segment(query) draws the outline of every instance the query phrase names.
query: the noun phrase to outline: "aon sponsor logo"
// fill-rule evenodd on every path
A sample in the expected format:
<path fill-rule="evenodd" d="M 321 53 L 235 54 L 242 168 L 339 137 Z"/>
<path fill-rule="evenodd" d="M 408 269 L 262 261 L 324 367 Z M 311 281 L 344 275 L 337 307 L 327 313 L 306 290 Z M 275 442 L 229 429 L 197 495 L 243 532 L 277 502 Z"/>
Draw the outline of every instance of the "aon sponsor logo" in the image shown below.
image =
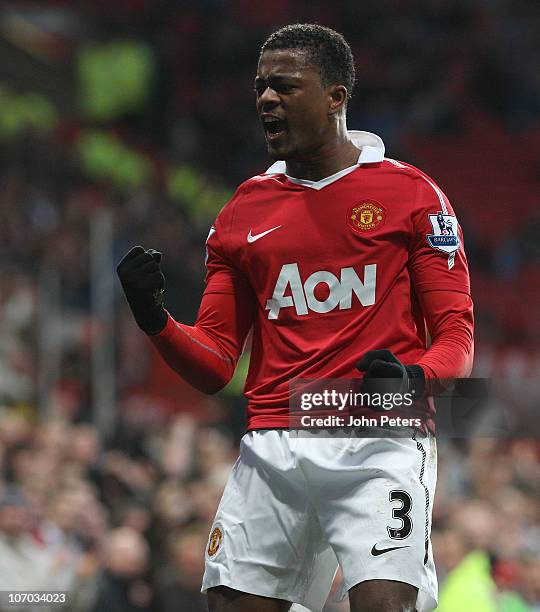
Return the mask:
<path fill-rule="evenodd" d="M 294 307 L 298 315 L 307 315 L 310 310 L 319 313 L 330 312 L 338 306 L 340 310 L 351 309 L 354 294 L 363 306 L 369 306 L 375 304 L 376 284 L 376 264 L 364 265 L 363 282 L 359 277 L 354 268 L 350 267 L 341 269 L 339 278 L 328 271 L 319 271 L 311 274 L 302 285 L 297 263 L 291 263 L 283 265 L 276 283 L 272 297 L 267 300 L 268 319 L 277 319 L 281 308 Z M 322 301 L 315 296 L 315 288 L 321 283 L 327 284 L 329 291 L 328 297 Z"/>

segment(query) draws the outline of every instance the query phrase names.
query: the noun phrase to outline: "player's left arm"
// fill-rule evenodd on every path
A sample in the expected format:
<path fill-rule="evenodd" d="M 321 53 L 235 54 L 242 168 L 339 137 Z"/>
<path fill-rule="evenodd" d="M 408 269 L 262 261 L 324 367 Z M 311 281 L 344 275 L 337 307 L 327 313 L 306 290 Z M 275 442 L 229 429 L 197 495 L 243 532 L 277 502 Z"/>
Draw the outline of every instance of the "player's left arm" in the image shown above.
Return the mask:
<path fill-rule="evenodd" d="M 430 381 L 468 377 L 472 369 L 474 349 L 474 318 L 467 261 L 465 255 L 462 232 L 450 203 L 445 195 L 429 177 L 418 171 L 416 178 L 416 194 L 411 221 L 411 237 L 409 249 L 409 269 L 412 285 L 419 302 L 431 339 L 431 345 L 415 364 L 404 364 L 388 349 L 371 351 L 362 357 L 357 366 L 364 373 L 364 384 L 367 388 L 369 379 L 402 379 L 410 390 L 420 394 L 433 387 Z M 446 236 L 442 233 L 447 224 L 452 230 Z M 445 222 L 444 227 L 439 222 L 441 215 Z"/>
<path fill-rule="evenodd" d="M 421 307 L 431 339 L 431 345 L 418 363 L 422 368 L 427 379 L 449 379 L 469 376 L 472 370 L 474 350 L 474 319 L 467 260 L 465 255 L 463 233 L 448 198 L 430 178 L 420 172 L 417 179 L 416 203 L 412 219 L 412 236 L 409 255 L 409 267 L 412 283 Z M 437 213 L 442 213 L 447 227 L 452 229 L 445 237 L 437 221 Z"/>

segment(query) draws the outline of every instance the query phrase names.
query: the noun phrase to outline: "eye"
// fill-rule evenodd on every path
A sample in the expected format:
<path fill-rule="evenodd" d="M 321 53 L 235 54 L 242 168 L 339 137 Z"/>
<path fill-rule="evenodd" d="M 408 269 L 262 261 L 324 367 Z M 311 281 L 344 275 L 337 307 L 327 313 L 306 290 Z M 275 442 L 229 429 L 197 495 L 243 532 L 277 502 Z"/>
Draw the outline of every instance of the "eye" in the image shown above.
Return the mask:
<path fill-rule="evenodd" d="M 256 82 L 254 86 L 254 91 L 258 98 L 262 96 L 268 87 L 269 87 L 275 92 L 279 95 L 287 95 L 293 92 L 297 88 L 293 83 L 279 82 L 268 83 L 263 82 L 259 83 Z"/>
<path fill-rule="evenodd" d="M 283 84 L 276 88 L 276 89 L 279 93 L 283 93 L 286 94 L 290 93 L 294 90 L 294 86 L 290 84 Z"/>

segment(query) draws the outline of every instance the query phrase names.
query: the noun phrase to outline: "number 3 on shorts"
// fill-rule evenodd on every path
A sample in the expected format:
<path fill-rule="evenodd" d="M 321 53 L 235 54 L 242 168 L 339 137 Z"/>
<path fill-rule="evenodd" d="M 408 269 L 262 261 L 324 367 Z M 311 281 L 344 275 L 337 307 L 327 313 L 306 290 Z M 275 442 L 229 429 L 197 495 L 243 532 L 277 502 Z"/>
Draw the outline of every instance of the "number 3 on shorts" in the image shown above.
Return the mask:
<path fill-rule="evenodd" d="M 391 490 L 389 496 L 390 502 L 401 501 L 401 507 L 392 509 L 392 518 L 401 521 L 401 526 L 398 528 L 388 526 L 387 530 L 390 538 L 401 540 L 406 538 L 412 533 L 413 522 L 409 515 L 412 507 L 412 498 L 408 493 L 402 490 Z"/>

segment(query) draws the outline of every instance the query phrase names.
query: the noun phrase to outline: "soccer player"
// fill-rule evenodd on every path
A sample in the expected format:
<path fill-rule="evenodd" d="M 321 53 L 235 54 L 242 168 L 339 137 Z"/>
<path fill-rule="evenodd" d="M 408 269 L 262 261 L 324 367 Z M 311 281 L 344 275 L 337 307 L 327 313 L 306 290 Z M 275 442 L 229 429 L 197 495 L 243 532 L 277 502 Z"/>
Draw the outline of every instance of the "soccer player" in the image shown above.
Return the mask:
<path fill-rule="evenodd" d="M 429 401 L 425 401 L 425 428 L 404 438 L 302 437 L 288 430 L 289 381 L 296 378 L 352 378 L 376 381 L 381 377 L 398 379 L 407 388 L 421 394 L 431 381 L 469 375 L 473 351 L 473 317 L 468 274 L 461 229 L 453 241 L 442 235 L 437 219 L 455 219 L 450 202 L 433 180 L 411 165 L 385 158 L 383 140 L 371 133 L 346 130 L 346 108 L 355 82 L 351 48 L 340 34 L 320 25 L 298 24 L 284 27 L 270 36 L 262 47 L 255 80 L 256 106 L 273 166 L 243 183 L 219 214 L 207 237 L 206 287 L 194 326 L 178 323 L 163 307 L 164 280 L 158 251 L 135 246 L 118 265 L 118 273 L 135 318 L 171 367 L 196 388 L 213 394 L 231 379 L 249 331 L 253 331 L 250 367 L 246 383 L 248 427 L 209 536 L 203 585 L 211 612 L 281 612 L 301 606 L 316 611 L 323 609 L 338 563 L 343 573 L 343 597 L 348 593 L 352 612 L 430 611 L 436 606 L 437 586 L 429 535 L 436 476 L 436 455 Z M 427 349 L 426 326 L 432 343 Z"/>

